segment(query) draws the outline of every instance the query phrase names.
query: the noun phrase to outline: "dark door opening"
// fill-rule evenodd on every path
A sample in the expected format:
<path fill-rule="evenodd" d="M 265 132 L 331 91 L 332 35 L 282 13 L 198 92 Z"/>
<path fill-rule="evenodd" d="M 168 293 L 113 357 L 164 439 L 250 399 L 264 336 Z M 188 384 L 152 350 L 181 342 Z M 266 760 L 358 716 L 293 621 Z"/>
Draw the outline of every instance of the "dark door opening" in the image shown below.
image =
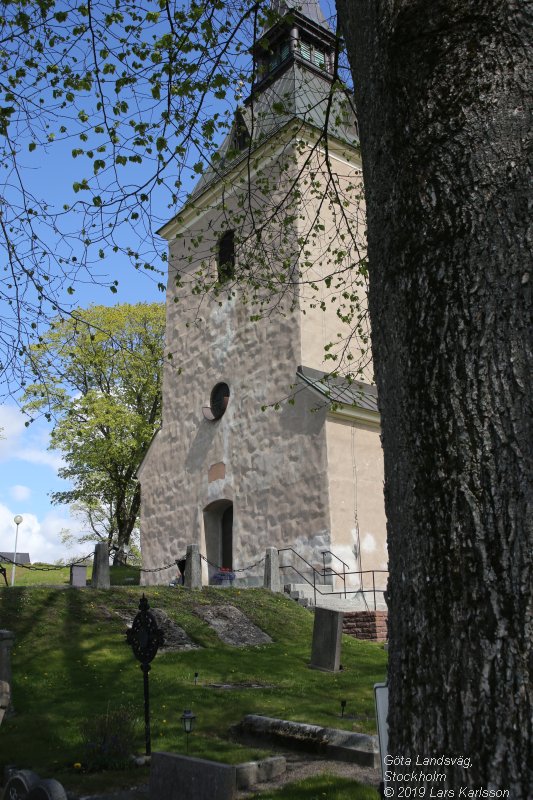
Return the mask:
<path fill-rule="evenodd" d="M 221 549 L 222 567 L 232 569 L 233 565 L 233 505 L 229 505 L 222 514 L 221 523 Z"/>

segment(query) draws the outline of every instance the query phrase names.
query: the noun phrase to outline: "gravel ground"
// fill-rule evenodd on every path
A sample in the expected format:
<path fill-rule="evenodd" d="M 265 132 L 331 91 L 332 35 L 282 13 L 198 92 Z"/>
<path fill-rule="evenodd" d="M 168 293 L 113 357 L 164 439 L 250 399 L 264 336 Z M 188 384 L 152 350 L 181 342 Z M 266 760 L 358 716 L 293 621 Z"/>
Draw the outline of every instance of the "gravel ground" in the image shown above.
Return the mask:
<path fill-rule="evenodd" d="M 287 783 L 303 779 L 326 772 L 336 775 L 357 780 L 364 784 L 378 787 L 380 779 L 380 771 L 369 767 L 362 767 L 356 764 L 333 760 L 327 760 L 302 754 L 285 753 L 287 760 L 287 772 L 267 783 L 257 785 L 251 790 L 241 791 L 237 793 L 238 800 L 246 800 L 261 791 L 266 791 L 282 787 Z M 84 796 L 78 800 L 149 800 L 148 786 L 144 785 L 125 791 L 101 795 Z"/>

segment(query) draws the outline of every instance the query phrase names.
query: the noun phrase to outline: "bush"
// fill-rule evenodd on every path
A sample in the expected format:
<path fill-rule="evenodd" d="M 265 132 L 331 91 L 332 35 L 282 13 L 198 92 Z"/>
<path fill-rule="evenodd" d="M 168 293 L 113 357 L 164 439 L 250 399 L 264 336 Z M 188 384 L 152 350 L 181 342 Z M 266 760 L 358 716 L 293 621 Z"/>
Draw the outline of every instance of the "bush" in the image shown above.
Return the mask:
<path fill-rule="evenodd" d="M 83 754 L 83 766 L 88 771 L 99 771 L 107 769 L 122 769 L 128 766 L 131 754 L 134 753 L 139 723 L 132 713 L 127 708 L 117 708 L 104 714 L 85 720 L 82 730 Z"/>

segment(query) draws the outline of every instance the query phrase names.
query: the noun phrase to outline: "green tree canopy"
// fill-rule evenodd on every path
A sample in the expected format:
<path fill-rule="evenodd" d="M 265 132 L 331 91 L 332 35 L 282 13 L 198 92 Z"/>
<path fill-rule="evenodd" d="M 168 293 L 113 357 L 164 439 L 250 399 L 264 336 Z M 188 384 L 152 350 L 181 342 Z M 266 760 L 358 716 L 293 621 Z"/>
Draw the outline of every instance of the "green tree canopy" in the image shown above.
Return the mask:
<path fill-rule="evenodd" d="M 164 306 L 160 304 L 138 304 L 109 307 L 99 306 L 76 310 L 75 317 L 57 320 L 29 352 L 29 362 L 37 379 L 25 391 L 25 409 L 29 414 L 43 411 L 54 424 L 49 447 L 63 453 L 65 464 L 58 472 L 61 477 L 71 482 L 72 488 L 51 494 L 54 503 L 73 503 L 86 510 L 86 520 L 96 536 L 105 534 L 110 546 L 120 551 L 127 545 L 136 526 L 140 503 L 140 488 L 134 476 L 161 421 L 161 375 L 165 325 Z M 95 529 L 94 519 L 100 522 Z"/>

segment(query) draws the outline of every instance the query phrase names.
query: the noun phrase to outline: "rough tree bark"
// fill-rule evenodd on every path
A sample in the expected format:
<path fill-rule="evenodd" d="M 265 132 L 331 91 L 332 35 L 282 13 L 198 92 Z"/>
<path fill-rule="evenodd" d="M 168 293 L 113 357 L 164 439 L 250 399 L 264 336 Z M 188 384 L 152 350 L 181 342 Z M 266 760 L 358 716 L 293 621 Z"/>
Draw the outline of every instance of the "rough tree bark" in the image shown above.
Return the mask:
<path fill-rule="evenodd" d="M 531 220 L 529 215 L 531 168 L 527 150 L 528 114 L 531 108 L 532 1 L 522 0 L 336 0 L 356 88 L 367 200 L 370 273 L 370 306 L 374 358 L 382 418 L 390 567 L 389 600 L 390 753 L 407 758 L 463 755 L 473 760 L 470 769 L 449 768 L 446 782 L 432 787 L 454 789 L 454 796 L 490 796 L 459 793 L 460 787 L 509 790 L 509 797 L 520 800 L 532 797 L 532 705 L 532 451 Z"/>

